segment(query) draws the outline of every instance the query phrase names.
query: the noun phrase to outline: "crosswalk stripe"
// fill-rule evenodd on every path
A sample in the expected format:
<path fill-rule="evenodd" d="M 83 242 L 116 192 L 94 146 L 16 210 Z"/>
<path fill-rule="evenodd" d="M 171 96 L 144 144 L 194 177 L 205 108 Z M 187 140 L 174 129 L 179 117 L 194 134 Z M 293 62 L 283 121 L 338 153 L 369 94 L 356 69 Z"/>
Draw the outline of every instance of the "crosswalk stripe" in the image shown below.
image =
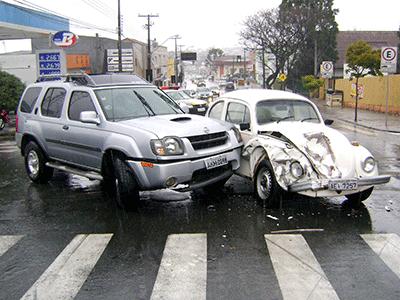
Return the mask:
<path fill-rule="evenodd" d="M 0 236 L 0 256 L 2 256 L 5 252 L 19 241 L 23 236 L 24 235 L 3 235 L 5 236 Z"/>
<path fill-rule="evenodd" d="M 364 240 L 371 248 L 384 262 L 400 279 L 400 237 L 395 234 L 362 234 L 361 236 Z"/>
<path fill-rule="evenodd" d="M 60 254 L 49 267 L 24 295 L 21 299 L 73 299 L 76 295 L 93 268 L 108 244 L 114 234 L 80 234 L 75 237 Z"/>
<path fill-rule="evenodd" d="M 206 234 L 174 234 L 168 236 L 164 250 L 156 281 L 152 292 L 151 299 L 206 299 L 207 263 L 207 238 Z"/>
<path fill-rule="evenodd" d="M 279 284 L 284 299 L 339 299 L 336 293 L 315 257 L 303 236 L 299 234 L 272 234 L 264 236 L 275 272 L 278 279 Z"/>

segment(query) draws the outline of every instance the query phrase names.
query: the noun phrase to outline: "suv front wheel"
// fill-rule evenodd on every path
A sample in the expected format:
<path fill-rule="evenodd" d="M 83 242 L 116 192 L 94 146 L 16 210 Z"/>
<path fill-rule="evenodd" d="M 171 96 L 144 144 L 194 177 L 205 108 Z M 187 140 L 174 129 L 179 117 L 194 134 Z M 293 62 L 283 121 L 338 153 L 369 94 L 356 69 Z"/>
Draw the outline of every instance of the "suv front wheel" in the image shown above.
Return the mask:
<path fill-rule="evenodd" d="M 135 208 L 140 198 L 139 194 L 138 185 L 134 176 L 134 175 L 122 156 L 123 155 L 116 155 L 113 157 L 114 181 L 114 195 L 117 203 L 121 208 L 129 210 Z"/>
<path fill-rule="evenodd" d="M 24 152 L 25 156 L 24 156 L 26 172 L 31 180 L 36 183 L 47 183 L 51 178 L 53 174 L 54 169 L 50 168 L 45 165 L 47 161 L 46 157 L 41 149 L 35 142 L 31 141 L 26 145 Z"/>

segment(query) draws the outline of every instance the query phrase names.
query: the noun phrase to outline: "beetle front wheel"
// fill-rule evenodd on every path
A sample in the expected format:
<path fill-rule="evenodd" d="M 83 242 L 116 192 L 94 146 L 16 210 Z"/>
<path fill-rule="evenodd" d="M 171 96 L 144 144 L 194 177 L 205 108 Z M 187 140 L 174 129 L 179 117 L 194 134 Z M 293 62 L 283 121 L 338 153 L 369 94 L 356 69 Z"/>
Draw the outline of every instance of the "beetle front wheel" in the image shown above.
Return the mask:
<path fill-rule="evenodd" d="M 257 170 L 254 182 L 254 188 L 256 197 L 261 201 L 268 207 L 273 207 L 279 204 L 278 192 L 280 191 L 280 187 L 276 181 L 272 166 L 269 161 L 264 161 L 260 163 L 260 164 Z"/>

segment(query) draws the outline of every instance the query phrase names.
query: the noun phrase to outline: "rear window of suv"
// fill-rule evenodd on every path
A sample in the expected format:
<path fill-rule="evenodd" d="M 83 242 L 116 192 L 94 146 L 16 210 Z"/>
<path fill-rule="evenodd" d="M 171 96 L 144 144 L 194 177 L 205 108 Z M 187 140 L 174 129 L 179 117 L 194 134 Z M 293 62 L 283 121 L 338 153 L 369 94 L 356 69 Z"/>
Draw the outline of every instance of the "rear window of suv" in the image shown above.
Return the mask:
<path fill-rule="evenodd" d="M 32 87 L 27 89 L 21 101 L 20 110 L 22 112 L 27 113 L 31 113 L 35 105 L 39 95 L 42 89 L 41 87 Z"/>
<path fill-rule="evenodd" d="M 60 88 L 51 88 L 47 90 L 47 91 L 41 106 L 41 112 L 43 116 L 51 117 L 60 118 L 61 116 L 62 109 L 65 98 L 66 91 L 64 89 Z"/>

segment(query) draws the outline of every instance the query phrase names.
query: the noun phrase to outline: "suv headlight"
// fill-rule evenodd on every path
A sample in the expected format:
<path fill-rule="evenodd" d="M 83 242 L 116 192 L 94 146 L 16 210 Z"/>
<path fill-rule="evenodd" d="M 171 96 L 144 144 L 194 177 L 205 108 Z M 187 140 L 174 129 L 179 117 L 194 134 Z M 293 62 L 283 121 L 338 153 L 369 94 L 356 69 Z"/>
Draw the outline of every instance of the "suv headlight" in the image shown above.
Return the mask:
<path fill-rule="evenodd" d="M 177 137 L 164 137 L 163 139 L 153 140 L 151 140 L 151 147 L 154 153 L 155 154 L 160 156 L 177 155 L 182 155 L 183 153 L 183 142 Z"/>
<path fill-rule="evenodd" d="M 238 142 L 240 143 L 242 142 L 242 138 L 240 132 L 236 127 L 232 127 L 232 129 Z"/>
<path fill-rule="evenodd" d="M 363 161 L 362 166 L 363 170 L 368 173 L 372 172 L 374 170 L 375 166 L 375 159 L 373 157 L 369 156 Z"/>

